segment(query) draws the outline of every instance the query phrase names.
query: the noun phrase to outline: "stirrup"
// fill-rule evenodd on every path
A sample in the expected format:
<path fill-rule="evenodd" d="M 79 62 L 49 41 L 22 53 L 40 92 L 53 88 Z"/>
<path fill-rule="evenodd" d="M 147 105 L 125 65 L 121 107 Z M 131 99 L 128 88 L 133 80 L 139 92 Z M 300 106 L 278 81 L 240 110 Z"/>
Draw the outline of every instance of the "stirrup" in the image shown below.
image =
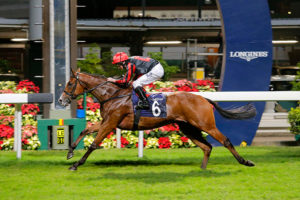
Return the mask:
<path fill-rule="evenodd" d="M 147 100 L 145 101 L 140 100 L 139 99 L 138 104 L 136 107 L 137 110 L 149 110 L 150 108 L 149 102 Z"/>

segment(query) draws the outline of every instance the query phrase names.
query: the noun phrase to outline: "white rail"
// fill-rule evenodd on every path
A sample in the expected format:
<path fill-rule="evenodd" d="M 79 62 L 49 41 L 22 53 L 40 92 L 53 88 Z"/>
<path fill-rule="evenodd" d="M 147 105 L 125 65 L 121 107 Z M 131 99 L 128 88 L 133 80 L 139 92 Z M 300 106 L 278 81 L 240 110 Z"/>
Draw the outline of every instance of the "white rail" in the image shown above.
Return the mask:
<path fill-rule="evenodd" d="M 0 104 L 15 104 L 15 108 L 14 133 L 14 150 L 16 151 L 17 157 L 19 160 L 21 158 L 22 142 L 22 130 L 21 132 L 22 124 L 22 113 L 21 108 L 22 104 L 35 103 L 52 103 L 53 101 L 53 95 L 49 93 L 39 93 L 37 94 L 0 94 Z"/>
<path fill-rule="evenodd" d="M 223 102 L 259 101 L 296 101 L 300 100 L 300 91 L 245 91 L 241 92 L 193 92 L 193 94 L 200 95 L 206 98 L 208 98 L 214 101 Z M 17 153 L 17 158 L 20 159 L 21 157 L 21 129 L 22 119 L 21 108 L 21 104 L 32 103 L 50 103 L 54 100 L 52 94 L 44 93 L 39 94 L 0 94 L 0 103 L 9 103 L 16 104 L 15 121 L 15 139 L 14 148 Z M 143 157 L 143 131 L 139 131 L 139 143 L 138 147 L 139 151 L 138 157 Z M 117 147 L 121 149 L 121 132 L 119 129 L 117 132 Z M 171 93 L 164 93 L 167 94 L 173 94 Z"/>
<path fill-rule="evenodd" d="M 206 98 L 208 98 L 214 101 L 225 102 L 233 102 L 248 101 L 246 102 L 253 101 L 299 101 L 300 99 L 300 91 L 249 91 L 245 91 L 241 92 L 193 92 L 193 94 L 200 95 Z"/>

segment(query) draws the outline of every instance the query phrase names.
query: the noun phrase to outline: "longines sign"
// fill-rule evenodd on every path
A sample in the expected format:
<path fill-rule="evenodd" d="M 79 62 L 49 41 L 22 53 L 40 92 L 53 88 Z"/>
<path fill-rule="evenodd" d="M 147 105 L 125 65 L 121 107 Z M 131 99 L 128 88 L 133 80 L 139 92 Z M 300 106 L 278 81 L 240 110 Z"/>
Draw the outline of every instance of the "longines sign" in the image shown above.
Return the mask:
<path fill-rule="evenodd" d="M 233 51 L 230 52 L 230 57 L 235 58 L 237 57 L 245 60 L 249 62 L 254 59 L 262 57 L 268 57 L 268 51 Z"/>

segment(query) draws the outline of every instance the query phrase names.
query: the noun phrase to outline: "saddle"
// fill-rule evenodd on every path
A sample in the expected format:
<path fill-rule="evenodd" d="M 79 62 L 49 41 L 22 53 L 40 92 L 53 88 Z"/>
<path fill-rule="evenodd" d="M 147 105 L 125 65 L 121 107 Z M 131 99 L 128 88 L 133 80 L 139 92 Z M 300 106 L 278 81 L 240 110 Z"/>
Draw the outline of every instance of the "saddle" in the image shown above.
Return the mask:
<path fill-rule="evenodd" d="M 150 109 L 148 110 L 140 110 L 136 109 L 136 107 L 138 104 L 139 99 L 137 95 L 133 89 L 132 94 L 132 100 L 134 115 L 134 130 L 136 130 L 137 129 L 140 117 L 154 117 L 165 118 L 167 117 L 166 100 L 166 95 L 165 95 L 161 93 L 147 93 L 147 96 L 146 94 L 150 107 Z"/>

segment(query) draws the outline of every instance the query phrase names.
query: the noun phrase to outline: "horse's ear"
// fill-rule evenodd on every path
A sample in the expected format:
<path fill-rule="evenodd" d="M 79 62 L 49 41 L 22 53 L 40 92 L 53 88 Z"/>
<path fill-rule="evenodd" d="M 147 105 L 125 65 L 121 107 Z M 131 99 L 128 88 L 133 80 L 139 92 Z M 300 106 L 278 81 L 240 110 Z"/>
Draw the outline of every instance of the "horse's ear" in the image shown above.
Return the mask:
<path fill-rule="evenodd" d="M 75 77 L 75 73 L 72 67 L 71 69 L 71 77 Z"/>
<path fill-rule="evenodd" d="M 80 73 L 81 69 L 79 67 L 76 72 L 79 73 Z"/>

